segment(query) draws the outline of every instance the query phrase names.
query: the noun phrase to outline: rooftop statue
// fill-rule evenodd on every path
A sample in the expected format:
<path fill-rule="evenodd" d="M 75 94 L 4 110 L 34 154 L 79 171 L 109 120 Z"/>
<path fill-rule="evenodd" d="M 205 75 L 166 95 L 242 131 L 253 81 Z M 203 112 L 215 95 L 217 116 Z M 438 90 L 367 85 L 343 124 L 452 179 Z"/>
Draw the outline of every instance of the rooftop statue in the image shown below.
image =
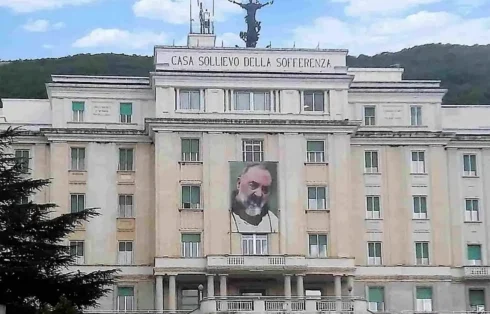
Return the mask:
<path fill-rule="evenodd" d="M 246 43 L 246 47 L 256 47 L 259 38 L 259 34 L 261 29 L 261 22 L 256 20 L 256 12 L 265 6 L 273 4 L 274 0 L 266 3 L 262 4 L 257 0 L 251 0 L 247 3 L 242 3 L 232 0 L 228 0 L 228 1 L 238 5 L 242 8 L 248 12 L 245 18 L 247 25 L 247 32 L 240 32 L 240 36 Z"/>

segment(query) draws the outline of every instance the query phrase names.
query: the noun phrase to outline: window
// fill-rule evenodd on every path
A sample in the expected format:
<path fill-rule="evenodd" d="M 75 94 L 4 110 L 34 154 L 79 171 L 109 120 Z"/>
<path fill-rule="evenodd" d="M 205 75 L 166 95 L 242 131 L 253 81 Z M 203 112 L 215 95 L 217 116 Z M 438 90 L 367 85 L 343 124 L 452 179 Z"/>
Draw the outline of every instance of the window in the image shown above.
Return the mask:
<path fill-rule="evenodd" d="M 179 109 L 184 110 L 200 110 L 201 104 L 200 90 L 180 90 L 179 93 L 180 104 L 179 105 Z"/>
<path fill-rule="evenodd" d="M 323 141 L 307 141 L 307 162 L 312 163 L 321 163 L 325 162 L 325 142 Z"/>
<path fill-rule="evenodd" d="M 119 218 L 130 218 L 134 217 L 133 210 L 133 195 L 125 195 L 121 194 L 120 193 L 118 203 L 119 201 Z"/>
<path fill-rule="evenodd" d="M 421 126 L 422 124 L 422 107 L 420 106 L 411 106 L 411 125 L 414 126 Z"/>
<path fill-rule="evenodd" d="M 469 299 L 470 309 L 471 311 L 480 312 L 484 312 L 485 310 L 485 294 L 484 290 L 480 289 L 476 290 L 477 289 L 472 289 L 470 290 L 469 291 Z"/>
<path fill-rule="evenodd" d="M 367 219 L 379 219 L 381 218 L 380 211 L 380 197 L 378 196 L 367 196 L 366 199 Z"/>
<path fill-rule="evenodd" d="M 72 194 L 70 195 L 71 201 L 71 213 L 76 213 L 84 210 L 85 208 L 85 194 Z"/>
<path fill-rule="evenodd" d="M 70 241 L 70 254 L 73 258 L 74 256 L 75 264 L 84 264 L 84 242 L 82 241 Z"/>
<path fill-rule="evenodd" d="M 465 154 L 464 156 L 463 154 L 464 166 L 464 176 L 477 176 L 476 161 L 476 155 L 474 154 Z"/>
<path fill-rule="evenodd" d="M 131 241 L 120 241 L 119 244 L 118 257 L 118 261 L 119 265 L 131 265 L 133 262 L 133 242 Z"/>
<path fill-rule="evenodd" d="M 365 106 L 364 109 L 364 122 L 366 126 L 372 126 L 376 125 L 376 108 L 373 106 Z"/>
<path fill-rule="evenodd" d="M 200 160 L 199 143 L 199 139 L 182 139 L 181 141 L 182 161 L 198 161 Z"/>
<path fill-rule="evenodd" d="M 315 210 L 322 210 L 327 208 L 327 204 L 326 197 L 327 189 L 326 187 L 322 187 L 316 186 L 318 187 L 308 187 L 308 209 Z"/>
<path fill-rule="evenodd" d="M 29 202 L 29 198 L 26 196 L 21 196 L 19 200 L 19 204 L 22 205 L 28 204 Z"/>
<path fill-rule="evenodd" d="M 73 122 L 83 122 L 84 120 L 84 111 L 85 103 L 83 102 L 72 102 L 72 108 L 73 116 L 72 118 Z"/>
<path fill-rule="evenodd" d="M 369 310 L 373 312 L 384 312 L 385 305 L 384 302 L 384 288 L 382 287 L 368 287 L 368 302 Z"/>
<path fill-rule="evenodd" d="M 432 288 L 428 287 L 417 287 L 416 290 L 416 311 L 419 312 L 432 312 L 433 309 L 432 304 Z"/>
<path fill-rule="evenodd" d="M 305 91 L 304 94 L 304 111 L 311 112 L 324 112 L 325 102 L 325 93 L 322 91 Z"/>
<path fill-rule="evenodd" d="M 411 154 L 411 172 L 417 174 L 424 174 L 426 173 L 425 164 L 425 152 L 421 151 L 413 151 Z"/>
<path fill-rule="evenodd" d="M 119 151 L 119 171 L 133 171 L 133 155 L 134 153 L 132 148 L 120 148 Z"/>
<path fill-rule="evenodd" d="M 118 287 L 117 296 L 117 310 L 120 311 L 130 311 L 134 310 L 134 288 L 132 287 Z"/>
<path fill-rule="evenodd" d="M 181 302 L 179 309 L 179 310 L 191 312 L 199 308 L 199 290 L 197 289 L 182 289 L 182 293 Z"/>
<path fill-rule="evenodd" d="M 255 140 L 252 139 L 248 140 L 243 140 L 242 145 L 243 162 L 262 162 L 264 158 L 263 145 L 263 141 L 261 140 Z"/>
<path fill-rule="evenodd" d="M 199 234 L 182 234 L 181 239 L 182 249 L 181 253 L 182 257 L 189 258 L 193 258 L 200 257 L 201 255 L 200 251 L 201 241 L 201 235 Z"/>
<path fill-rule="evenodd" d="M 267 235 L 263 234 L 251 234 L 247 235 L 242 235 L 242 255 L 268 255 L 268 248 Z"/>
<path fill-rule="evenodd" d="M 15 150 L 15 157 L 18 164 L 22 173 L 27 173 L 29 172 L 29 168 L 30 152 L 29 150 Z"/>
<path fill-rule="evenodd" d="M 200 193 L 200 186 L 194 185 L 185 185 L 183 186 L 182 187 L 182 208 L 187 209 L 199 209 L 201 208 L 200 203 L 201 198 Z"/>
<path fill-rule="evenodd" d="M 379 172 L 378 163 L 378 152 L 376 151 L 366 151 L 365 154 L 365 172 L 368 173 L 377 173 Z"/>
<path fill-rule="evenodd" d="M 265 111 L 271 111 L 270 92 L 265 91 L 261 92 L 257 91 L 253 92 L 245 91 L 236 91 L 235 94 L 235 110 L 242 110 Z"/>
<path fill-rule="evenodd" d="M 71 148 L 71 170 L 78 171 L 84 171 L 85 169 L 85 148 Z"/>
<path fill-rule="evenodd" d="M 368 265 L 381 265 L 382 263 L 381 242 L 368 242 Z"/>
<path fill-rule="evenodd" d="M 478 222 L 480 221 L 479 212 L 479 200 L 477 199 L 465 199 L 465 221 L 468 222 Z"/>
<path fill-rule="evenodd" d="M 481 265 L 482 263 L 481 245 L 472 244 L 467 246 L 467 253 L 469 265 Z"/>
<path fill-rule="evenodd" d="M 413 196 L 413 219 L 428 219 L 427 208 L 427 197 L 425 196 Z"/>
<path fill-rule="evenodd" d="M 416 258 L 416 265 L 429 265 L 429 243 L 427 242 L 416 242 L 415 244 Z"/>
<path fill-rule="evenodd" d="M 131 123 L 132 121 L 132 103 L 120 103 L 120 122 L 123 123 Z"/>
<path fill-rule="evenodd" d="M 313 234 L 309 235 L 309 256 L 312 257 L 327 257 L 327 235 L 326 235 Z"/>

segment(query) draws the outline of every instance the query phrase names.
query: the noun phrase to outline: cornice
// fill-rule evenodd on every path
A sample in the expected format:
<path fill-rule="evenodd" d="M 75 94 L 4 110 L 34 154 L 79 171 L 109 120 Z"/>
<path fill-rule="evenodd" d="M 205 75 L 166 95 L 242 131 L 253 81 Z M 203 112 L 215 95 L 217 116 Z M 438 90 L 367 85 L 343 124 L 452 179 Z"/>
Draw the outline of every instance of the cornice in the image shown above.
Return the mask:
<path fill-rule="evenodd" d="M 162 131 L 167 132 L 187 132 L 191 131 L 196 132 L 218 132 L 239 133 L 243 132 L 252 133 L 287 133 L 291 132 L 296 133 L 345 133 L 350 134 L 355 132 L 359 125 L 359 122 L 345 121 L 319 120 L 290 120 L 268 119 L 206 119 L 172 118 L 149 118 L 145 120 L 146 124 L 146 128 L 151 136 L 156 132 Z"/>
<path fill-rule="evenodd" d="M 180 72 L 156 72 L 152 74 L 153 85 L 159 87 L 177 87 L 222 88 L 238 89 L 243 88 L 243 84 L 239 84 L 240 81 L 246 82 L 246 88 L 260 88 L 279 89 L 283 90 L 292 89 L 296 90 L 301 89 L 323 88 L 332 89 L 348 89 L 349 86 L 353 79 L 353 75 L 341 74 L 323 74 L 319 75 L 291 74 L 284 73 L 280 74 L 270 73 L 232 73 L 228 72 L 224 73 L 208 73 L 194 72 L 190 73 Z"/>
<path fill-rule="evenodd" d="M 438 132 L 422 131 L 359 131 L 352 137 L 351 144 L 354 145 L 382 145 L 399 146 L 422 145 L 435 145 L 446 146 L 454 137 L 454 133 L 443 132 L 437 131 Z"/>
<path fill-rule="evenodd" d="M 109 142 L 122 143 L 150 143 L 152 142 L 148 135 L 144 132 L 139 130 L 129 130 L 119 129 L 115 130 L 101 129 L 85 129 L 63 128 L 51 128 L 47 129 L 41 129 L 41 131 L 46 137 L 49 142 L 104 142 L 111 143 Z"/>

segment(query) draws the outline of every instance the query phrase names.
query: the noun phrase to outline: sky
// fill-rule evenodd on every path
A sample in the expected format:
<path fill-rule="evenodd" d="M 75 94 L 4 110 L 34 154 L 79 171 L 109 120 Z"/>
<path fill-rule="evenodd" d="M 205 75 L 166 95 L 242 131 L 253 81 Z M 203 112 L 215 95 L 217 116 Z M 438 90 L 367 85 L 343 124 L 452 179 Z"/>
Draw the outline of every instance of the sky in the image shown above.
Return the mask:
<path fill-rule="evenodd" d="M 351 55 L 391 52 L 426 43 L 479 44 L 490 44 L 490 0 L 275 0 L 273 4 L 260 9 L 257 17 L 263 24 L 258 46 L 309 48 L 337 48 L 348 49 Z M 194 6 L 194 17 L 197 13 L 197 0 L 0 0 L 0 60 L 32 59 L 58 57 L 83 53 L 99 53 L 108 52 L 145 55 L 152 55 L 154 45 L 185 45 L 189 27 L 189 2 Z M 246 29 L 244 18 L 245 13 L 240 7 L 225 0 L 215 0 L 215 32 L 217 36 L 217 46 L 244 46 L 244 42 L 237 35 Z M 212 0 L 204 0 L 206 8 L 212 9 Z M 197 21 L 193 26 L 197 32 L 198 26 Z"/>

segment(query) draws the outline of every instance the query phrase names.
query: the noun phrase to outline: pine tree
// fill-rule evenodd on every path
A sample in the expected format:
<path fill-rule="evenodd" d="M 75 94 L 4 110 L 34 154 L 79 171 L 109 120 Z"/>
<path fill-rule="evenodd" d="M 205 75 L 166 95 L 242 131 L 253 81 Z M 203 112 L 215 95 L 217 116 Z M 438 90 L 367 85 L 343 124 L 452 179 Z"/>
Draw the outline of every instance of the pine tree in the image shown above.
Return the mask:
<path fill-rule="evenodd" d="M 9 152 L 12 143 L 21 131 L 9 128 L 5 131 L 0 131 L 0 304 L 7 305 L 7 313 L 24 314 L 37 313 L 48 305 L 55 307 L 60 300 L 66 300 L 79 310 L 97 305 L 97 300 L 108 293 L 118 270 L 96 271 L 91 273 L 69 272 L 67 266 L 74 265 L 75 258 L 70 255 L 69 247 L 62 243 L 78 224 L 99 215 L 96 209 L 92 208 L 75 213 L 59 214 L 55 212 L 56 204 L 37 204 L 32 201 L 22 201 L 47 187 L 51 181 L 44 179 L 32 179 L 25 175 L 25 164 Z"/>

